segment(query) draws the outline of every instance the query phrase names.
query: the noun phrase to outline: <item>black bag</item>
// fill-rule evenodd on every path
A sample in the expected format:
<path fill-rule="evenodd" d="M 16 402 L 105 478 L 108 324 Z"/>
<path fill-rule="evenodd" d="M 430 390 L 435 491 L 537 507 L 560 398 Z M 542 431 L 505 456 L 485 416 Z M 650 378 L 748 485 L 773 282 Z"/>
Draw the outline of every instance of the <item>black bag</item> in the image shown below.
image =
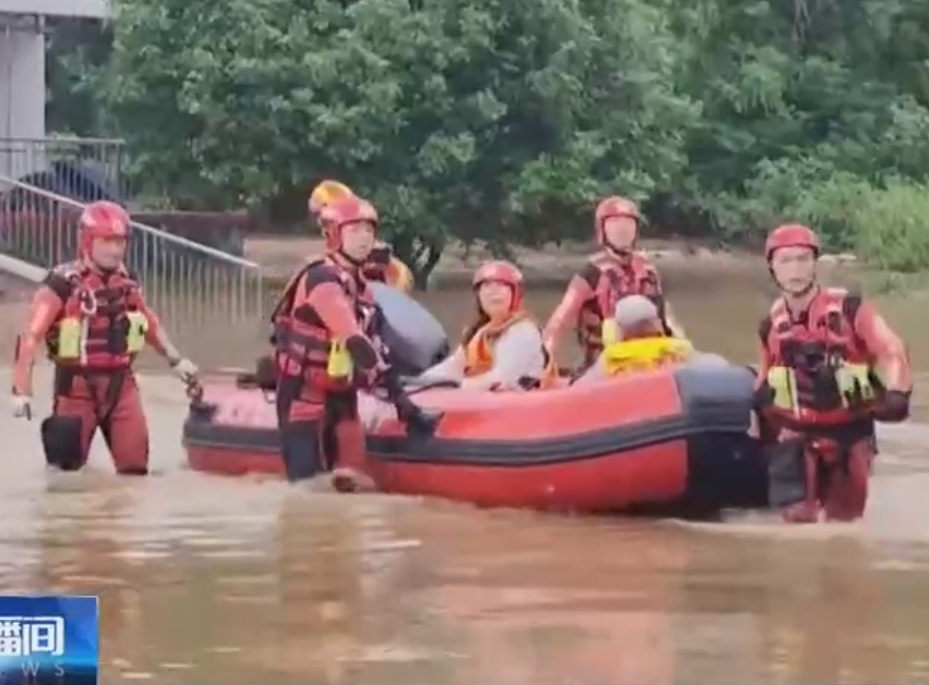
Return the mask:
<path fill-rule="evenodd" d="M 81 468 L 85 462 L 82 447 L 82 418 L 76 417 L 50 416 L 41 422 L 41 437 L 46 458 L 48 464 L 66 471 L 75 471 Z"/>

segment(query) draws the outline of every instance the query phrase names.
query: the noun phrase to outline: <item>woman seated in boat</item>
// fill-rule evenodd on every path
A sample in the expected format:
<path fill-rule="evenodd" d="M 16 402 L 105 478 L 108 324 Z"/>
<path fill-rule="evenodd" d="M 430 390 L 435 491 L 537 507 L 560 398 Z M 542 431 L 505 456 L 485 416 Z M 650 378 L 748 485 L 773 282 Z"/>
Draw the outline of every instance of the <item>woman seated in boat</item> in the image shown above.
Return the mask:
<path fill-rule="evenodd" d="M 649 298 L 639 295 L 633 295 L 622 298 L 617 304 L 613 318 L 604 321 L 602 333 L 604 349 L 596 363 L 578 381 L 602 380 L 622 373 L 659 368 L 666 365 L 683 363 L 691 360 L 694 355 L 693 349 L 689 341 L 666 334 L 658 309 Z"/>
<path fill-rule="evenodd" d="M 475 273 L 472 283 L 476 301 L 476 318 L 465 328 L 460 347 L 451 355 L 416 378 L 418 382 L 455 381 L 463 388 L 486 390 L 511 390 L 547 387 L 554 376 L 553 367 L 544 348 L 540 328 L 523 308 L 524 287 L 522 274 L 516 266 L 506 261 L 493 261 L 483 264 Z"/>

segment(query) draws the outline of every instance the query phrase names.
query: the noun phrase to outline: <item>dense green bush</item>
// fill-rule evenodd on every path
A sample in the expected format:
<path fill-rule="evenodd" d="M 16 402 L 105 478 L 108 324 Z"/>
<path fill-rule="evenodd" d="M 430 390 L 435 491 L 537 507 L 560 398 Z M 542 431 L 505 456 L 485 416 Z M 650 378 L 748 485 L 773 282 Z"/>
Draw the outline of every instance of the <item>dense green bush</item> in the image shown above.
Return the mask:
<path fill-rule="evenodd" d="M 869 264 L 878 269 L 906 273 L 929 269 L 929 186 L 902 181 L 893 181 L 884 189 L 871 190 L 866 201 L 861 203 L 851 218 L 851 232 L 855 238 L 854 246 L 858 254 Z"/>
<path fill-rule="evenodd" d="M 723 194 L 717 210 L 723 225 L 737 242 L 760 241 L 770 228 L 781 223 L 797 221 L 814 227 L 820 234 L 827 250 L 847 250 L 853 248 L 856 239 L 850 225 L 860 206 L 872 194 L 871 186 L 865 181 L 847 172 L 838 172 L 828 164 L 809 159 L 771 161 L 766 160 L 759 164 L 757 175 L 748 182 L 743 195 Z"/>

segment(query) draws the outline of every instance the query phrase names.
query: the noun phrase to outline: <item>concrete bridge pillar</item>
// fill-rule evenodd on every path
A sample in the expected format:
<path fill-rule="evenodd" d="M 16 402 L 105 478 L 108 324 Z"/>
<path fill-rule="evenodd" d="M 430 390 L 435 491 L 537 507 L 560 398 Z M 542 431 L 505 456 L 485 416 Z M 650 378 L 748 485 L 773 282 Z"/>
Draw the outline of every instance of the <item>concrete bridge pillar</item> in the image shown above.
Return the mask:
<path fill-rule="evenodd" d="M 0 15 L 0 175 L 18 177 L 44 165 L 42 155 L 37 153 L 41 148 L 40 141 L 46 136 L 45 125 L 46 85 L 45 74 L 45 48 L 42 17 L 33 16 L 12 15 Z"/>

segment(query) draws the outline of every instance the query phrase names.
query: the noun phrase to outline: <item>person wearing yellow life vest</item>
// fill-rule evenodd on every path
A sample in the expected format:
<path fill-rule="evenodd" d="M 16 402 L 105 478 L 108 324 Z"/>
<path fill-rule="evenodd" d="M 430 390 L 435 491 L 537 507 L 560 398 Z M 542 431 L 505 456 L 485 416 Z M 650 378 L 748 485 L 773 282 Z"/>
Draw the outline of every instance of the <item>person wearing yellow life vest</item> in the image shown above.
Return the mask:
<path fill-rule="evenodd" d="M 515 265 L 505 261 L 491 261 L 482 265 L 476 272 L 472 280 L 477 306 L 477 314 L 474 321 L 465 328 L 460 346 L 451 356 L 421 374 L 417 380 L 427 382 L 447 380 L 460 382 L 463 388 L 487 390 L 511 390 L 546 385 L 553 372 L 543 345 L 540 327 L 523 308 L 523 275 Z"/>
<path fill-rule="evenodd" d="M 866 508 L 872 464 L 877 454 L 875 421 L 894 423 L 908 419 L 913 385 L 912 369 L 907 346 L 872 304 L 857 294 L 843 289 L 823 287 L 818 281 L 817 264 L 821 251 L 819 236 L 810 228 L 800 224 L 785 224 L 774 229 L 767 237 L 765 251 L 769 272 L 781 294 L 758 328 L 761 355 L 756 384 L 755 408 L 772 426 L 780 446 L 802 451 L 807 499 L 782 510 L 784 520 L 794 523 L 814 523 L 821 519 L 849 521 L 862 517 Z"/>
<path fill-rule="evenodd" d="M 183 357 L 171 341 L 157 315 L 148 305 L 137 277 L 125 265 L 132 223 L 126 208 L 108 201 L 97 201 L 84 208 L 77 222 L 79 242 L 78 260 L 55 266 L 37 289 L 26 326 L 18 338 L 14 359 L 12 396 L 14 416 L 31 419 L 34 361 L 43 344 L 54 367 L 52 414 L 41 423 L 41 435 L 48 465 L 68 472 L 82 469 L 87 462 L 93 440 L 98 431 L 104 436 L 117 472 L 123 475 L 148 475 L 149 432 L 134 364 L 147 344 L 170 364 L 176 375 L 192 390 L 197 386 L 198 369 L 191 361 Z"/>
<path fill-rule="evenodd" d="M 382 241 L 377 241 L 362 268 L 362 274 L 367 280 L 381 282 L 405 292 L 410 292 L 414 286 L 414 277 L 409 267 L 394 255 L 390 245 Z M 324 180 L 315 187 L 311 193 L 308 202 L 309 213 L 317 223 L 322 231 L 326 232 L 324 209 L 334 203 L 357 197 L 356 193 L 345 184 L 332 180 Z"/>
<path fill-rule="evenodd" d="M 616 303 L 614 316 L 604 321 L 602 329 L 603 350 L 593 366 L 578 380 L 584 382 L 603 379 L 630 372 L 654 369 L 667 365 L 689 361 L 695 355 L 689 341 L 668 334 L 658 308 L 650 298 L 642 295 L 628 295 Z"/>

